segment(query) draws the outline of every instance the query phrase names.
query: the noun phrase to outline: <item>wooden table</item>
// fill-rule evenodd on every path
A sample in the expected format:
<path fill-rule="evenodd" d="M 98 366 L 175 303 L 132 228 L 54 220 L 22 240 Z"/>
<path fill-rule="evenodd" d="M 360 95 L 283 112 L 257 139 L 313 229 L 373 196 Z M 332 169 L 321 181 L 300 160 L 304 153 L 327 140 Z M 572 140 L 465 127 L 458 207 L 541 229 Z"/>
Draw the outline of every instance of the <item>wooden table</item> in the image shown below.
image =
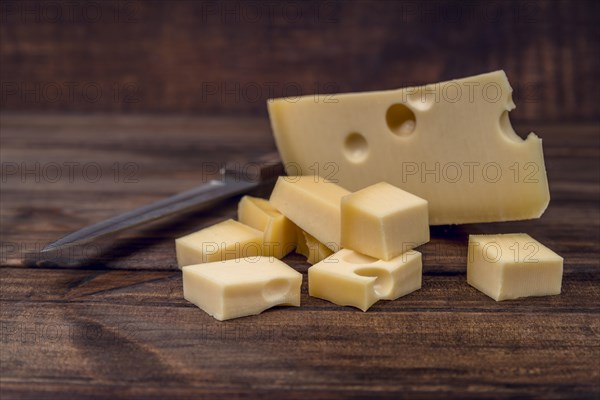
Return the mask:
<path fill-rule="evenodd" d="M 541 220 L 432 228 L 432 241 L 423 247 L 424 259 L 423 289 L 396 301 L 380 301 L 366 313 L 307 296 L 306 264 L 300 256 L 292 255 L 285 260 L 304 274 L 301 308 L 276 308 L 260 315 L 220 323 L 183 299 L 181 275 L 176 266 L 173 238 L 235 215 L 235 199 L 208 212 L 192 214 L 162 224 L 130 232 L 113 242 L 88 245 L 45 258 L 37 252 L 46 244 L 71 231 L 198 184 L 203 178 L 200 171 L 226 159 L 247 160 L 274 148 L 267 120 L 254 118 L 70 116 L 20 114 L 1 116 L 2 189 L 1 194 L 1 399 L 42 397 L 73 398 L 121 397 L 134 398 L 195 397 L 218 398 L 426 398 L 444 396 L 468 398 L 501 397 L 575 398 L 600 396 L 600 298 L 598 270 L 600 255 L 600 148 L 598 126 L 519 126 L 519 133 L 533 128 L 543 137 L 552 200 Z M 465 270 L 468 233 L 524 232 L 530 234 L 566 258 L 562 295 L 497 303 L 466 284 Z"/>

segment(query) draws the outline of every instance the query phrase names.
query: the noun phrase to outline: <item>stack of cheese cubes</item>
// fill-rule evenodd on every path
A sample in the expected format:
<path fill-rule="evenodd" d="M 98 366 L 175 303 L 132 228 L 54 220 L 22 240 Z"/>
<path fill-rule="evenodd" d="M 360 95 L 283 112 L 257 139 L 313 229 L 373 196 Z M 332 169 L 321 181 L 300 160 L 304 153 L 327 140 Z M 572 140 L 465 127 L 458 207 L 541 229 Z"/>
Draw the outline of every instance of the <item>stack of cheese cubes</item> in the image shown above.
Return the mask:
<path fill-rule="evenodd" d="M 299 306 L 302 275 L 279 260 L 293 251 L 304 255 L 312 266 L 308 271 L 308 294 L 341 305 L 354 306 L 366 312 L 377 300 L 394 300 L 421 288 L 422 274 L 422 256 L 415 248 L 429 241 L 428 201 L 383 181 L 352 193 L 334 183 L 315 176 L 288 176 L 279 178 L 269 200 L 244 196 L 238 206 L 239 221 L 227 220 L 176 240 L 177 261 L 183 272 L 184 297 L 217 319 L 222 320 L 257 314 L 276 305 Z M 563 259 L 526 234 L 507 235 L 470 235 L 467 274 L 468 283 L 498 301 L 522 297 L 560 294 Z"/>
<path fill-rule="evenodd" d="M 176 240 L 178 266 L 183 269 L 184 297 L 219 320 L 257 314 L 275 305 L 300 306 L 301 274 L 279 260 L 294 250 L 307 257 L 308 262 L 313 265 L 308 272 L 309 294 L 342 305 L 354 306 L 364 311 L 380 299 L 393 300 L 419 289 L 421 285 L 422 267 L 421 254 L 412 249 L 429 241 L 429 230 L 427 201 L 386 183 L 380 183 L 352 193 L 333 183 L 316 176 L 279 177 L 270 200 L 244 196 L 238 205 L 239 221 L 227 220 Z"/>

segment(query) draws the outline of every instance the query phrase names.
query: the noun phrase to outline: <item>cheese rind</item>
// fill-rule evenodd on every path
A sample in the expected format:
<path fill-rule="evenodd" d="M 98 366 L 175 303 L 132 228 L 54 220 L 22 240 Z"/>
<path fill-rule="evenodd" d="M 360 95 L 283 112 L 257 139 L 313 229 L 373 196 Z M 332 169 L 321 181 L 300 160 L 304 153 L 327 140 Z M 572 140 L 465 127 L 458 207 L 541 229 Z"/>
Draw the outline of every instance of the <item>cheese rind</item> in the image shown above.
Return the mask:
<path fill-rule="evenodd" d="M 410 251 L 388 261 L 378 260 L 347 249 L 343 249 L 309 268 L 308 273 L 309 295 L 330 301 L 336 304 L 356 307 L 366 312 L 374 303 L 381 299 L 394 300 L 421 288 L 422 280 L 422 260 L 421 253 L 414 251 Z"/>
<path fill-rule="evenodd" d="M 290 176 L 286 177 L 279 177 L 270 198 L 271 204 L 303 230 L 313 236 L 320 242 L 336 252 L 340 247 L 340 233 L 341 215 L 340 206 L 341 198 L 351 192 L 335 184 L 317 176 Z"/>
<path fill-rule="evenodd" d="M 280 259 L 292 251 L 296 246 L 296 232 L 297 228 L 295 224 L 273 207 L 268 200 L 249 196 L 243 196 L 238 205 L 238 218 L 240 222 L 263 232 L 263 256 L 273 256 Z"/>
<path fill-rule="evenodd" d="M 523 141 L 512 129 L 507 113 L 515 107 L 512 98 L 512 89 L 503 70 L 481 75 L 424 86 L 385 91 L 331 95 L 269 100 L 268 107 L 272 128 L 281 157 L 291 174 L 312 174 L 316 165 L 320 174 L 329 175 L 345 188 L 354 191 L 378 182 L 385 181 L 427 200 L 429 204 L 429 223 L 434 225 L 502 221 L 538 218 L 544 212 L 550 200 L 541 141 L 533 132 Z M 334 174 L 326 165 L 335 165 Z"/>
<path fill-rule="evenodd" d="M 279 305 L 299 306 L 302 275 L 284 263 L 272 257 L 253 257 L 187 266 L 183 267 L 183 286 L 184 298 L 199 307 L 219 321 L 258 314 L 269 308 Z"/>
<path fill-rule="evenodd" d="M 255 229 L 236 221 L 229 219 L 175 240 L 176 246 L 176 253 L 179 268 L 188 265 L 248 257 L 260 256 L 262 253 L 263 232 Z"/>
<path fill-rule="evenodd" d="M 470 235 L 467 265 L 467 282 L 480 291 L 497 301 L 533 296 L 558 295 L 561 291 L 563 268 L 563 258 L 528 235 L 522 234 Z"/>
<path fill-rule="evenodd" d="M 389 260 L 403 253 L 429 241 L 428 205 L 427 201 L 385 182 L 381 182 L 343 197 L 341 203 L 341 246 L 378 259 Z"/>

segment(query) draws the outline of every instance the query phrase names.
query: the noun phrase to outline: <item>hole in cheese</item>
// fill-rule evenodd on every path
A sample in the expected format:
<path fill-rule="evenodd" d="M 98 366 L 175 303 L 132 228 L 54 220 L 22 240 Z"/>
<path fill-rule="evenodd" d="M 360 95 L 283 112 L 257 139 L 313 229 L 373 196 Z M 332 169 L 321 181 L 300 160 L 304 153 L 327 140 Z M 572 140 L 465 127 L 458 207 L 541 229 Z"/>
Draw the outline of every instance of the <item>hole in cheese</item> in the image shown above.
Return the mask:
<path fill-rule="evenodd" d="M 285 298 L 285 296 L 291 287 L 291 283 L 286 279 L 274 279 L 265 285 L 262 291 L 263 298 L 269 302 L 278 302 Z"/>
<path fill-rule="evenodd" d="M 347 159 L 352 162 L 360 162 L 367 158 L 368 150 L 368 144 L 364 136 L 358 133 L 354 132 L 346 136 L 345 144 L 344 148 Z"/>
<path fill-rule="evenodd" d="M 414 112 L 409 108 L 403 104 L 397 103 L 389 107 L 386 113 L 386 121 L 389 129 L 395 134 L 399 136 L 408 136 L 412 134 L 416 127 L 416 118 Z"/>
<path fill-rule="evenodd" d="M 511 140 L 518 143 L 524 141 L 514 130 L 510 121 L 509 115 L 509 111 L 505 109 L 502 113 L 499 120 L 500 129 L 507 139 Z"/>
<path fill-rule="evenodd" d="M 393 281 L 391 276 L 388 271 L 380 268 L 372 267 L 365 267 L 367 268 L 362 268 L 355 271 L 357 275 L 365 277 L 370 277 L 375 278 L 374 286 L 374 290 L 377 296 L 381 298 L 389 295 L 393 287 Z"/>

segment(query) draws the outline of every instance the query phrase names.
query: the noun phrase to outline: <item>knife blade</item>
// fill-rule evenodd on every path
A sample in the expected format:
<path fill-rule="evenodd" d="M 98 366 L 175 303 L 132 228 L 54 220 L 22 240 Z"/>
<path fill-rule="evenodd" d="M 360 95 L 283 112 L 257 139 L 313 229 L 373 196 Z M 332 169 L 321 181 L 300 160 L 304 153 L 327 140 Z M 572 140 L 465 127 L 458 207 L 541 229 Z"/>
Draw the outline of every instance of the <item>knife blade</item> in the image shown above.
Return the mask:
<path fill-rule="evenodd" d="M 193 189 L 174 195 L 83 228 L 65 236 L 43 248 L 40 252 L 48 252 L 86 243 L 161 219 L 191 211 L 205 209 L 221 201 L 250 191 L 263 185 L 271 183 L 279 176 L 284 174 L 284 169 L 277 153 L 269 153 L 259 157 L 255 162 L 243 164 L 228 163 L 220 172 L 221 178 L 211 180 Z"/>

